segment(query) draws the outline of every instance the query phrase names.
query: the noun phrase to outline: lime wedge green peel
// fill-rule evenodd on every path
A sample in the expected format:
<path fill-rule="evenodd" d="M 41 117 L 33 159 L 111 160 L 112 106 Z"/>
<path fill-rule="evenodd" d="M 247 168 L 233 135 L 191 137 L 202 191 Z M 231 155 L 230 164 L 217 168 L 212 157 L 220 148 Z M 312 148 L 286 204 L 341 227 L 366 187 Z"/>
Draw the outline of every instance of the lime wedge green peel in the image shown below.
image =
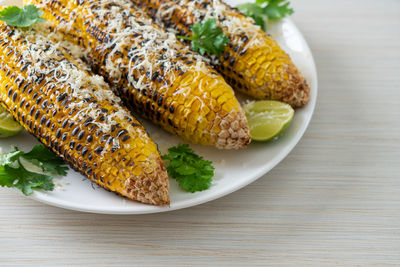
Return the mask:
<path fill-rule="evenodd" d="M 293 108 L 288 104 L 277 101 L 267 100 L 263 101 L 253 101 L 246 103 L 243 107 L 247 118 L 251 136 L 252 140 L 257 141 L 268 141 L 280 135 L 290 124 L 292 120 L 294 113 Z"/>
<path fill-rule="evenodd" d="M 0 107 L 0 138 L 8 137 L 13 136 L 21 132 L 23 129 L 12 117 L 1 105 Z"/>

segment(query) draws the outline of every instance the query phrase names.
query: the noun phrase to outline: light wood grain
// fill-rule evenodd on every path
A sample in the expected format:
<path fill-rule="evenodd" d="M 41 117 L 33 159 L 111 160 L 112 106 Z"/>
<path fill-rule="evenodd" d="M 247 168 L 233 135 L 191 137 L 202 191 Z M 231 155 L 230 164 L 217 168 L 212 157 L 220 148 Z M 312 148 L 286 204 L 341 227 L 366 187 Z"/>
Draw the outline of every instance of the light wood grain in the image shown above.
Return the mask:
<path fill-rule="evenodd" d="M 310 126 L 301 142 L 285 160 L 261 179 L 241 190 L 221 199 L 199 206 L 169 213 L 139 216 L 112 216 L 87 214 L 55 208 L 23 198 L 15 192 L 5 189 L 0 189 L 0 266 L 35 264 L 41 266 L 63 265 L 68 266 L 104 266 L 114 264 L 118 266 L 250 266 L 283 265 L 299 266 L 308 265 L 348 266 L 367 265 L 400 266 L 400 10 L 399 0 L 340 0 L 332 1 L 310 0 L 292 0 L 296 12 L 293 18 L 306 37 L 312 49 L 318 66 L 320 87 L 316 111 Z"/>

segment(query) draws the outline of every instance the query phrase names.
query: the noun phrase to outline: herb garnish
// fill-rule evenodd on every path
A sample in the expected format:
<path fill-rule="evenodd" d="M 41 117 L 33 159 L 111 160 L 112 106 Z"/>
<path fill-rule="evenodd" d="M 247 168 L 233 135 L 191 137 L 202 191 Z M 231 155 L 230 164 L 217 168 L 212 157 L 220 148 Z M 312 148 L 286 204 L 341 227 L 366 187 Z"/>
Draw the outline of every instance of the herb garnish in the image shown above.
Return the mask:
<path fill-rule="evenodd" d="M 194 24 L 191 28 L 194 34 L 190 37 L 184 36 L 177 36 L 177 38 L 186 40 L 190 40 L 192 45 L 192 49 L 194 52 L 198 52 L 202 55 L 206 54 L 220 56 L 223 52 L 226 45 L 229 41 L 229 38 L 223 33 L 222 28 L 217 26 L 216 18 L 211 18 L 201 23 L 201 22 Z"/>
<path fill-rule="evenodd" d="M 52 181 L 53 177 L 50 175 L 61 175 L 63 176 L 67 174 L 68 167 L 66 167 L 65 162 L 42 145 L 36 145 L 30 152 L 26 153 L 15 147 L 13 151 L 9 153 L 0 155 L 0 186 L 14 187 L 19 189 L 26 195 L 31 195 L 34 189 L 41 189 L 51 191 L 54 189 L 54 184 Z M 43 173 L 32 172 L 26 169 L 21 162 L 21 158 L 28 161 L 40 169 Z"/>
<path fill-rule="evenodd" d="M 180 144 L 177 146 L 175 146 L 168 149 L 169 153 L 163 156 L 163 159 L 167 161 L 166 163 L 167 169 L 168 174 L 171 178 L 176 179 L 180 186 L 182 188 L 186 191 L 193 193 L 197 191 L 202 191 L 207 189 L 211 186 L 212 178 L 214 175 L 214 168 L 211 161 L 204 160 L 201 156 L 199 156 L 186 144 Z"/>
<path fill-rule="evenodd" d="M 33 5 L 28 5 L 21 8 L 14 6 L 10 6 L 5 8 L 4 10 L 0 11 L 0 20 L 5 21 L 8 26 L 23 27 L 27 27 L 32 25 L 36 23 L 40 23 L 45 21 L 45 19 L 41 17 L 44 13 L 40 9 Z"/>
<path fill-rule="evenodd" d="M 289 7 L 290 3 L 286 0 L 256 0 L 256 3 L 248 3 L 242 4 L 237 6 L 238 9 L 247 16 L 252 17 L 257 25 L 261 26 L 262 29 L 266 31 L 265 26 L 267 20 L 274 20 L 284 18 L 285 16 L 293 14 L 293 9 Z"/>

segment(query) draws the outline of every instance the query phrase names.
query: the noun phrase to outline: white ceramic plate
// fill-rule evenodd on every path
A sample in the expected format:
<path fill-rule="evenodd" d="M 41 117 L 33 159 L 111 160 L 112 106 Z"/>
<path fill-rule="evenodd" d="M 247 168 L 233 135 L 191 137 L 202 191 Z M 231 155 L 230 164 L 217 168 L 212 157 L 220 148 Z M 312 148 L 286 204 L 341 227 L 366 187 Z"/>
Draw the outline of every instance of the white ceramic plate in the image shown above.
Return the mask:
<path fill-rule="evenodd" d="M 309 48 L 302 35 L 290 19 L 286 19 L 268 26 L 268 31 L 290 55 L 307 80 L 311 88 L 311 100 L 306 107 L 296 110 L 292 123 L 282 136 L 278 140 L 267 143 L 252 143 L 247 149 L 236 151 L 223 151 L 210 147 L 205 147 L 192 145 L 193 149 L 205 158 L 214 162 L 216 170 L 212 186 L 209 190 L 195 193 L 189 193 L 182 191 L 174 180 L 170 180 L 171 186 L 171 207 L 157 207 L 138 203 L 116 195 L 101 188 L 77 172 L 69 170 L 67 177 L 55 179 L 56 183 L 61 185 L 51 192 L 37 191 L 29 198 L 52 205 L 68 209 L 95 213 L 116 214 L 138 214 L 162 212 L 185 208 L 211 201 L 235 191 L 249 184 L 264 175 L 286 157 L 303 135 L 310 121 L 315 105 L 317 93 L 317 77 L 315 65 Z M 179 138 L 169 134 L 149 123 L 144 122 L 146 128 L 155 142 L 159 144 L 160 152 L 164 154 L 167 148 L 180 142 Z M 26 133 L 7 139 L 0 139 L 0 146 L 4 152 L 9 151 L 12 145 L 17 145 L 20 149 L 27 150 L 38 143 L 35 138 Z M 246 1 L 238 0 L 230 0 L 230 4 L 234 5 Z M 23 197 L 22 193 L 15 191 Z"/>

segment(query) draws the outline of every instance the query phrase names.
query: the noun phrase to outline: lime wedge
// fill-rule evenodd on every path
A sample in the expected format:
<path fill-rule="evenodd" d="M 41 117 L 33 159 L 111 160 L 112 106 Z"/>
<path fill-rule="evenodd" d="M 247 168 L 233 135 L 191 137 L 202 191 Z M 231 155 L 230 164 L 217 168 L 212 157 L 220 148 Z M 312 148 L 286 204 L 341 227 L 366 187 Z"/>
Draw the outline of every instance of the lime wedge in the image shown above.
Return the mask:
<path fill-rule="evenodd" d="M 280 135 L 288 126 L 291 122 L 294 114 L 293 108 L 288 104 L 277 101 L 266 100 L 264 101 L 254 101 L 246 103 L 243 107 L 247 118 L 251 136 L 252 140 L 259 141 L 267 141 L 272 139 Z"/>
<path fill-rule="evenodd" d="M 12 117 L 1 105 L 0 108 L 0 138 L 9 137 L 9 136 L 13 136 L 21 132 L 23 129 Z"/>

